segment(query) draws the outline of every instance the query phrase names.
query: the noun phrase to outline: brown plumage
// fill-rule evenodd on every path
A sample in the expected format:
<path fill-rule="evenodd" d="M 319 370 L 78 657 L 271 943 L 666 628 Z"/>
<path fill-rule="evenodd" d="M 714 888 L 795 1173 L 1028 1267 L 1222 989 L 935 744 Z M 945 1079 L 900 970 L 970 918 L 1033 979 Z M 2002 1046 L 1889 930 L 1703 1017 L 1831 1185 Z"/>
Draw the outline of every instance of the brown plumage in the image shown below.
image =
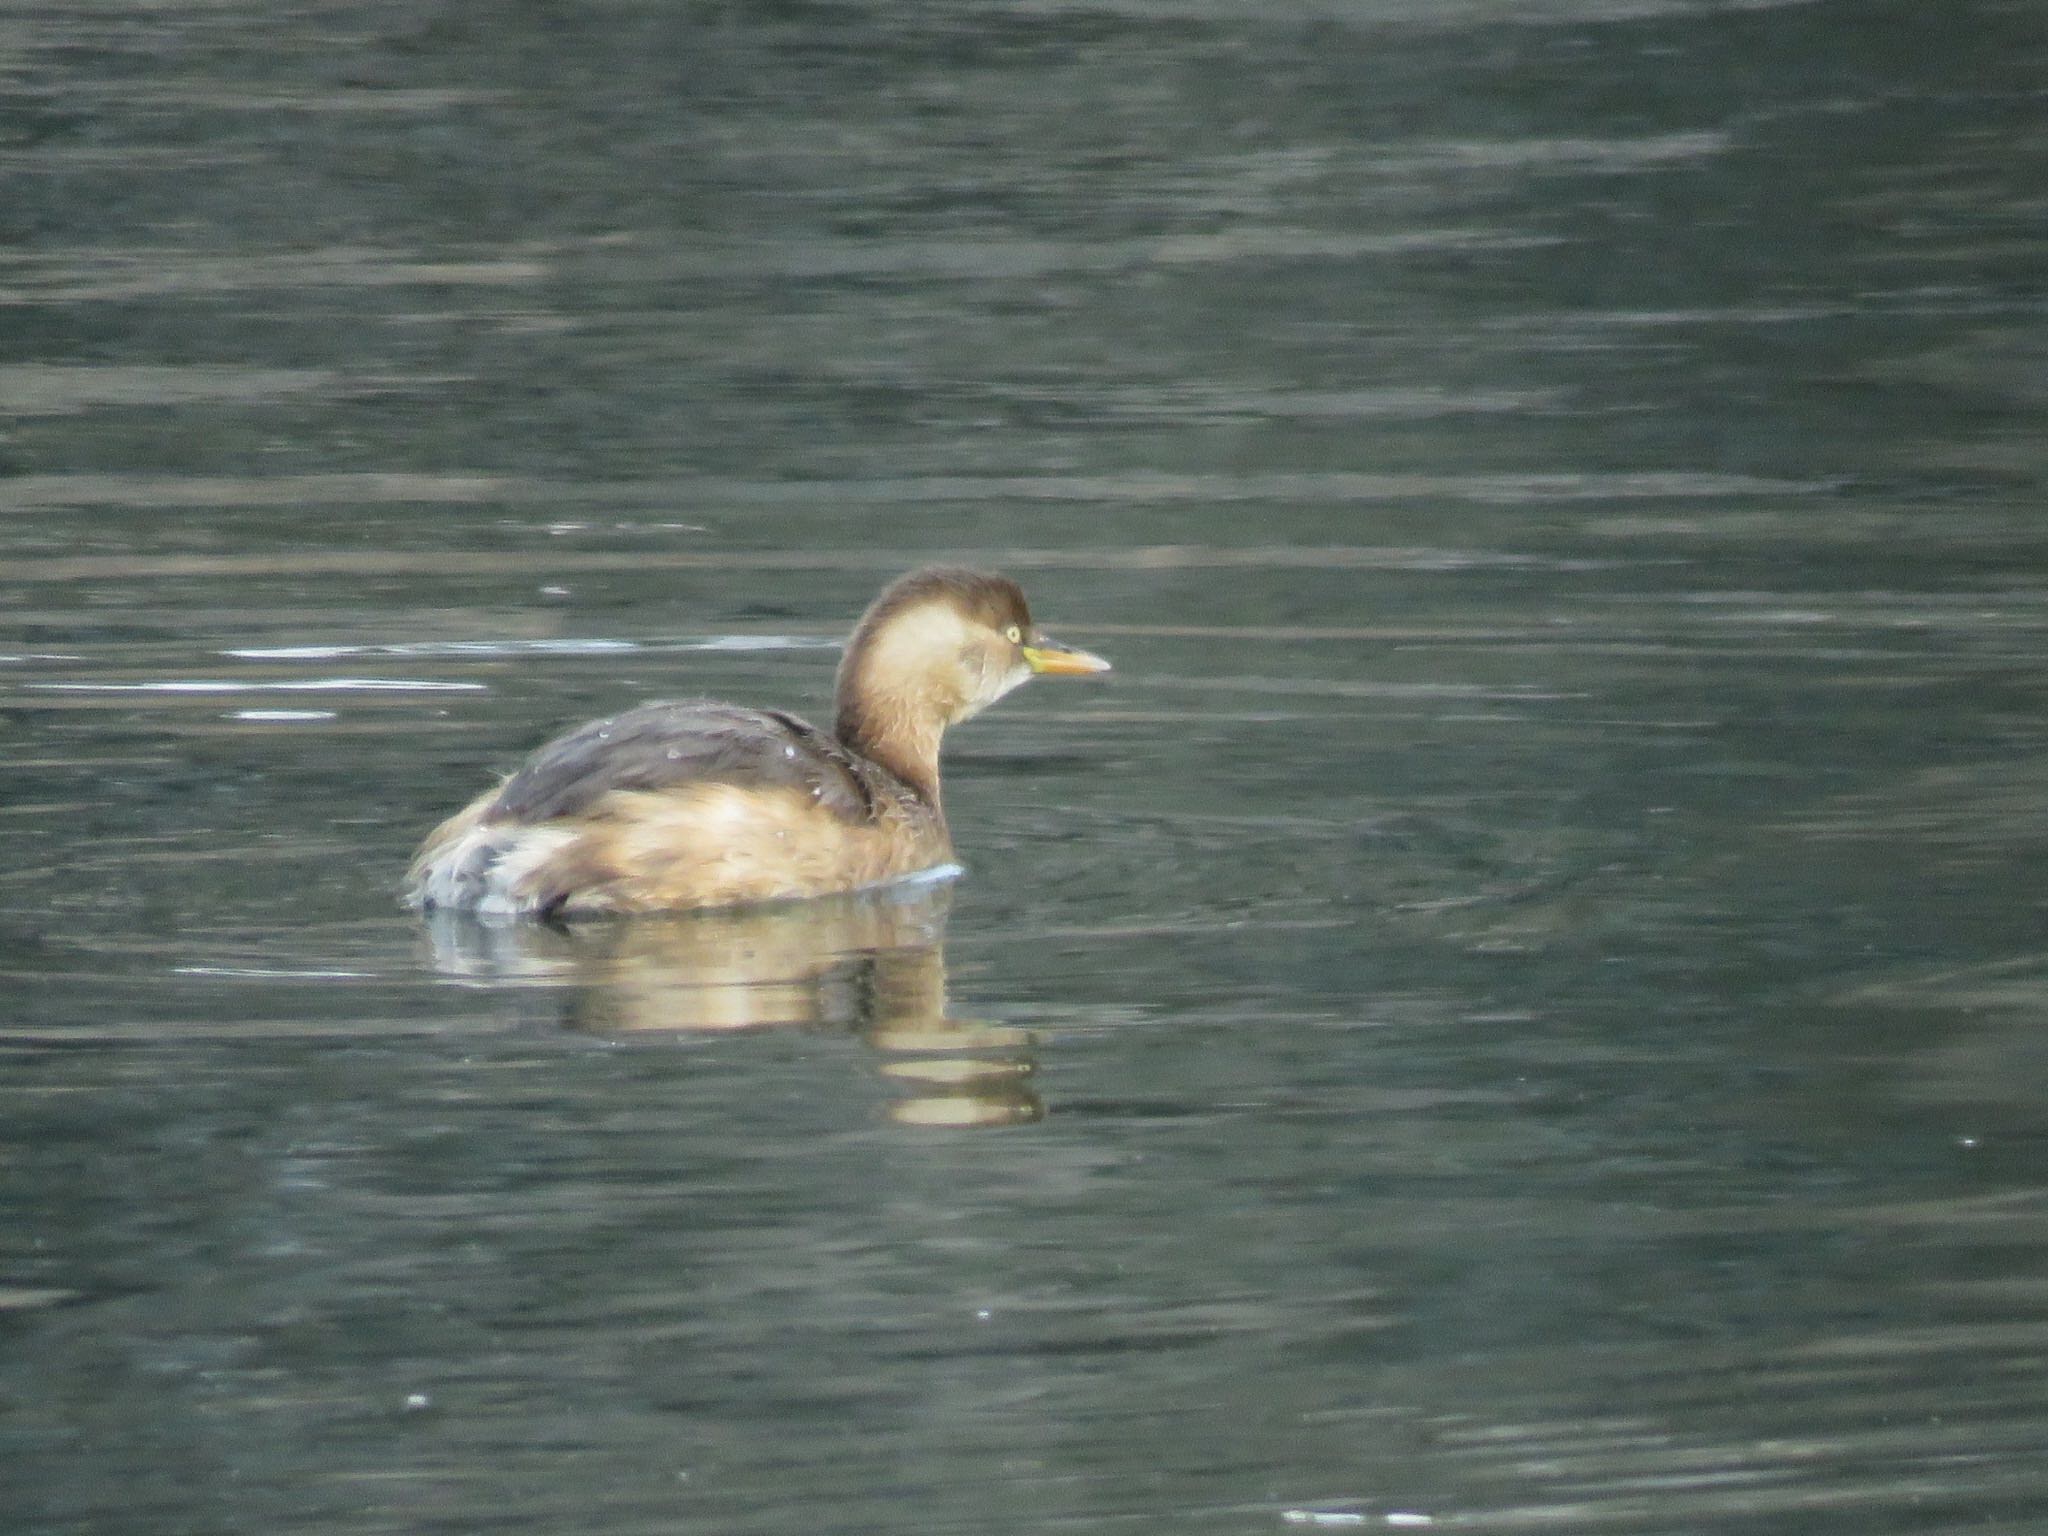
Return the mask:
<path fill-rule="evenodd" d="M 407 876 L 407 905 L 509 914 L 567 915 L 652 911 L 817 896 L 871 885 L 947 864 L 954 855 L 939 796 L 939 751 L 943 733 L 1035 674 L 1072 675 L 1108 670 L 1101 658 L 1053 643 L 1033 626 L 1022 591 L 1007 577 L 932 567 L 903 577 L 881 594 L 856 626 L 838 670 L 834 732 L 828 734 L 792 715 L 705 700 L 648 704 L 571 731 L 536 751 L 516 773 L 438 827 L 424 842 Z"/>

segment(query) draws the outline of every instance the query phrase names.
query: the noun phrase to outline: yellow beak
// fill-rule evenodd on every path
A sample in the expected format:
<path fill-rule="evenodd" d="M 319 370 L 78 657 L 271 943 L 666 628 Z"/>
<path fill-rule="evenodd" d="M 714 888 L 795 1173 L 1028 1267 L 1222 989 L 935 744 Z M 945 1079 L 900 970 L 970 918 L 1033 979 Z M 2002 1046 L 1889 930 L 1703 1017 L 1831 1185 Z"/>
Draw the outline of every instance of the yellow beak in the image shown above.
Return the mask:
<path fill-rule="evenodd" d="M 1022 647 L 1022 655 L 1034 675 L 1075 676 L 1111 671 L 1110 661 L 1091 653 L 1059 644 L 1043 636 L 1033 636 L 1033 642 Z"/>

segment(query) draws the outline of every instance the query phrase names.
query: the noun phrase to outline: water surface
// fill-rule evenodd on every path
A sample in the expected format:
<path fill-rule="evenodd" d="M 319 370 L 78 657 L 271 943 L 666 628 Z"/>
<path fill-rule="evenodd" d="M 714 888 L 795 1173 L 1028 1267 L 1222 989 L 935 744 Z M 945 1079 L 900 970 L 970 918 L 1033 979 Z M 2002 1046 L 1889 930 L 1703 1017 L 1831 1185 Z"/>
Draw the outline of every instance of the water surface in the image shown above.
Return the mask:
<path fill-rule="evenodd" d="M 0 19 L 0 988 L 0 1495 L 21 1531 L 1243 1532 L 1339 1525 L 1593 1532 L 2034 1532 L 2046 1520 L 2043 852 L 2048 850 L 2042 39 L 2028 5 L 1552 4 L 588 6 L 543 18 L 394 6 L 58 4 Z M 1034 685 L 952 740 L 947 795 L 967 875 L 878 901 L 562 935 L 417 923 L 392 898 L 419 835 L 550 731 L 643 698 L 703 692 L 825 715 L 837 637 L 885 579 L 930 558 L 1008 569 L 1055 632 L 1115 658 L 1100 684 Z"/>

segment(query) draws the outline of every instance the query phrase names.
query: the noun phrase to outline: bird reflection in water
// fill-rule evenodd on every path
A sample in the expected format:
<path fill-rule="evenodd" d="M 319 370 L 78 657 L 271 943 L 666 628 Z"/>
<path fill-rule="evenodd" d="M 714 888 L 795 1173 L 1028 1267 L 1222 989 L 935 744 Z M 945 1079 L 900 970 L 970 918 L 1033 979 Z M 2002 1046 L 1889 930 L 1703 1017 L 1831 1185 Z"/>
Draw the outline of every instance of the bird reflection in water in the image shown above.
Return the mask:
<path fill-rule="evenodd" d="M 435 967 L 448 975 L 570 986 L 569 1027 L 611 1038 L 793 1027 L 854 1033 L 881 1057 L 880 1071 L 903 1091 L 888 1112 L 900 1124 L 953 1127 L 1010 1125 L 1040 1119 L 1045 1108 L 1032 1087 L 1034 1038 L 1025 1030 L 951 1016 L 942 941 L 953 888 L 948 878 L 823 899 L 556 926 L 488 923 L 458 912 L 433 912 L 426 928 Z"/>

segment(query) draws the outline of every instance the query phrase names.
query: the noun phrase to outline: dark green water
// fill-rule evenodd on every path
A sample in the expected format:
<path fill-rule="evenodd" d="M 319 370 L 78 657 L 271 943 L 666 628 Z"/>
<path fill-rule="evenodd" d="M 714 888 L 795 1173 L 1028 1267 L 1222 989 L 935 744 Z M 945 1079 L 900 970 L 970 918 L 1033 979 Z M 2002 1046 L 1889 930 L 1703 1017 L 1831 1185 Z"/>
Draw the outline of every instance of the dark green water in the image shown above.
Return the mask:
<path fill-rule="evenodd" d="M 2038 6 L 1546 0 L 1542 3 L 411 6 L 56 0 L 0 13 L 0 1492 L 9 1532 L 1088 1533 L 1434 1527 L 1485 1532 L 2034 1533 L 2048 1523 L 2048 757 L 2048 119 Z M 825 715 L 835 638 L 890 574 L 935 557 L 1008 569 L 1055 631 L 1116 659 L 1101 684 L 1035 685 L 953 738 L 947 799 L 969 875 L 950 893 L 574 937 L 422 927 L 391 899 L 420 833 L 552 730 L 642 698 L 703 692 Z"/>

